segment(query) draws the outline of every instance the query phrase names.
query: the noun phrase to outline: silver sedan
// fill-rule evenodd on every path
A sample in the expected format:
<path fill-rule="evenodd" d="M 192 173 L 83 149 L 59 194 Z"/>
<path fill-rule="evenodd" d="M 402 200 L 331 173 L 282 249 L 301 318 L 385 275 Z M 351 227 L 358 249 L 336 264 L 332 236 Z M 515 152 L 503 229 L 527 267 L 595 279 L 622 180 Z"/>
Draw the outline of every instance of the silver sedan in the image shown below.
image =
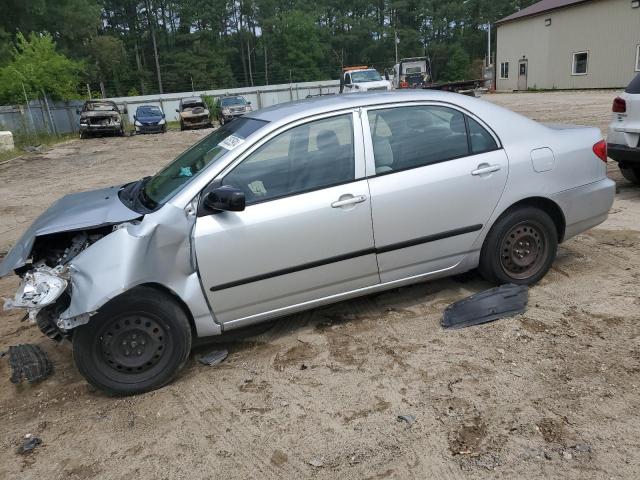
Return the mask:
<path fill-rule="evenodd" d="M 169 382 L 186 362 L 193 338 L 211 336 L 340 300 L 476 269 L 494 283 L 534 284 L 544 276 L 554 260 L 558 244 L 604 221 L 613 202 L 615 184 L 606 177 L 606 146 L 597 128 L 543 125 L 482 100 L 443 92 L 409 91 L 326 97 L 280 105 L 247 114 L 204 138 L 154 176 L 130 184 L 63 197 L 36 220 L 0 264 L 0 277 L 13 271 L 22 277 L 22 285 L 5 308 L 25 308 L 47 336 L 57 340 L 71 339 L 76 365 L 89 382 L 110 393 L 129 394 L 155 389 Z"/>

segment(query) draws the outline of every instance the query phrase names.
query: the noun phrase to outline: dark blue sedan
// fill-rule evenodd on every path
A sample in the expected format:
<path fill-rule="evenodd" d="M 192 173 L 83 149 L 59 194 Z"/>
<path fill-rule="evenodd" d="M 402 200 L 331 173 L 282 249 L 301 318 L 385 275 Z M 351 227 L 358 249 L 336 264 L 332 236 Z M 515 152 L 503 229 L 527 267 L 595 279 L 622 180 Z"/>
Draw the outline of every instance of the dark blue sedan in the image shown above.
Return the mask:
<path fill-rule="evenodd" d="M 151 105 L 144 105 L 137 108 L 134 118 L 135 132 L 138 133 L 162 133 L 166 132 L 166 122 L 165 115 L 159 107 Z"/>

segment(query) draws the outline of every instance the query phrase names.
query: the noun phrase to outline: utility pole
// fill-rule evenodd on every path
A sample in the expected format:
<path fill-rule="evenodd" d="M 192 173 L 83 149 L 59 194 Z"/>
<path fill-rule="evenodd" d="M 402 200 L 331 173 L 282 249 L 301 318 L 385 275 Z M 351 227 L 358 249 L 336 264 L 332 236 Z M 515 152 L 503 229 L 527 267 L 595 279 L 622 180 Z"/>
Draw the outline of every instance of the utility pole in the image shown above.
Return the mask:
<path fill-rule="evenodd" d="M 266 43 L 265 41 L 264 49 L 264 53 L 265 71 L 265 85 L 269 85 L 268 79 L 267 62 L 267 48 Z"/>
<path fill-rule="evenodd" d="M 394 29 L 394 36 L 395 56 L 395 64 L 399 64 L 398 50 L 398 46 L 399 40 L 397 32 L 397 12 L 395 12 Z"/>
<path fill-rule="evenodd" d="M 488 68 L 491 64 L 491 23 L 488 23 L 488 35 L 487 54 L 487 66 Z"/>
<path fill-rule="evenodd" d="M 156 41 L 155 28 L 151 20 L 150 8 L 150 4 L 149 0 L 145 1 L 147 13 L 147 17 L 151 33 L 156 69 L 157 73 L 158 85 L 160 94 L 163 94 L 163 89 L 160 68 L 158 54 L 157 45 Z"/>
<path fill-rule="evenodd" d="M 252 74 L 251 57 L 251 53 L 249 41 L 247 41 L 247 45 L 248 63 L 249 74 L 251 86 L 255 86 L 254 85 Z"/>
<path fill-rule="evenodd" d="M 192 93 L 195 93 L 194 84 L 192 75 L 190 75 L 191 85 L 192 89 Z"/>
<path fill-rule="evenodd" d="M 92 95 L 89 83 L 86 84 L 88 95 L 89 100 L 92 100 Z"/>

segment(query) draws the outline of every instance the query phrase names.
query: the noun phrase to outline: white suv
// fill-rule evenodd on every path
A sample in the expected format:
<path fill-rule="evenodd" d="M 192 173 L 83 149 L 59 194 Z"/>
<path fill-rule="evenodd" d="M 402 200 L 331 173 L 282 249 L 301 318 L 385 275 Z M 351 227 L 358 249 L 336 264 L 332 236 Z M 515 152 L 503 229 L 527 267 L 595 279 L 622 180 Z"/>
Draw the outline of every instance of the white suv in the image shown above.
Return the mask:
<path fill-rule="evenodd" d="M 615 99 L 613 103 L 613 118 L 608 130 L 608 156 L 617 162 L 623 176 L 633 183 L 640 185 L 640 73 L 630 83 L 623 94 Z"/>

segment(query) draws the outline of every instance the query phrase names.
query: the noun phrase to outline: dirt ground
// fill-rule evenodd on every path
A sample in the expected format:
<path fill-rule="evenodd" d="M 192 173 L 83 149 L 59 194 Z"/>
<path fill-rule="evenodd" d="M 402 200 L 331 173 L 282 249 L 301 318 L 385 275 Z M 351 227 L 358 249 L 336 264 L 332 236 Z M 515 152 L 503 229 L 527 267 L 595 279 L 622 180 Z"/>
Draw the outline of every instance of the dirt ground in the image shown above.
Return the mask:
<path fill-rule="evenodd" d="M 445 332 L 438 323 L 447 304 L 490 286 L 473 274 L 399 289 L 285 318 L 257 337 L 220 340 L 231 356 L 221 365 L 207 368 L 192 360 L 174 383 L 158 391 L 130 398 L 110 398 L 88 386 L 73 366 L 69 344 L 57 345 L 45 338 L 33 324 L 19 322 L 21 315 L 0 312 L 0 352 L 19 343 L 38 343 L 54 361 L 55 373 L 41 384 L 13 386 L 6 357 L 0 360 L 0 479 L 207 479 L 212 478 L 423 479 L 620 479 L 640 479 L 640 203 L 640 189 L 621 179 L 613 165 L 609 169 L 619 188 L 608 222 L 562 245 L 552 270 L 541 283 L 530 290 L 529 310 L 524 315 L 473 328 Z M 206 132 L 170 132 L 164 135 L 70 141 L 51 150 L 0 165 L 0 256 L 36 215 L 61 194 L 129 181 L 152 173 Z M 507 94 L 484 97 L 538 120 L 596 125 L 605 131 L 615 91 Z M 17 455 L 16 444 L 29 432 L 44 442 L 30 455 Z M 0 280 L 0 296 L 11 296 L 17 284 L 15 277 Z M 414 415 L 415 423 L 398 422 L 397 415 Z M 212 347 L 200 347 L 193 355 L 206 352 Z"/>

